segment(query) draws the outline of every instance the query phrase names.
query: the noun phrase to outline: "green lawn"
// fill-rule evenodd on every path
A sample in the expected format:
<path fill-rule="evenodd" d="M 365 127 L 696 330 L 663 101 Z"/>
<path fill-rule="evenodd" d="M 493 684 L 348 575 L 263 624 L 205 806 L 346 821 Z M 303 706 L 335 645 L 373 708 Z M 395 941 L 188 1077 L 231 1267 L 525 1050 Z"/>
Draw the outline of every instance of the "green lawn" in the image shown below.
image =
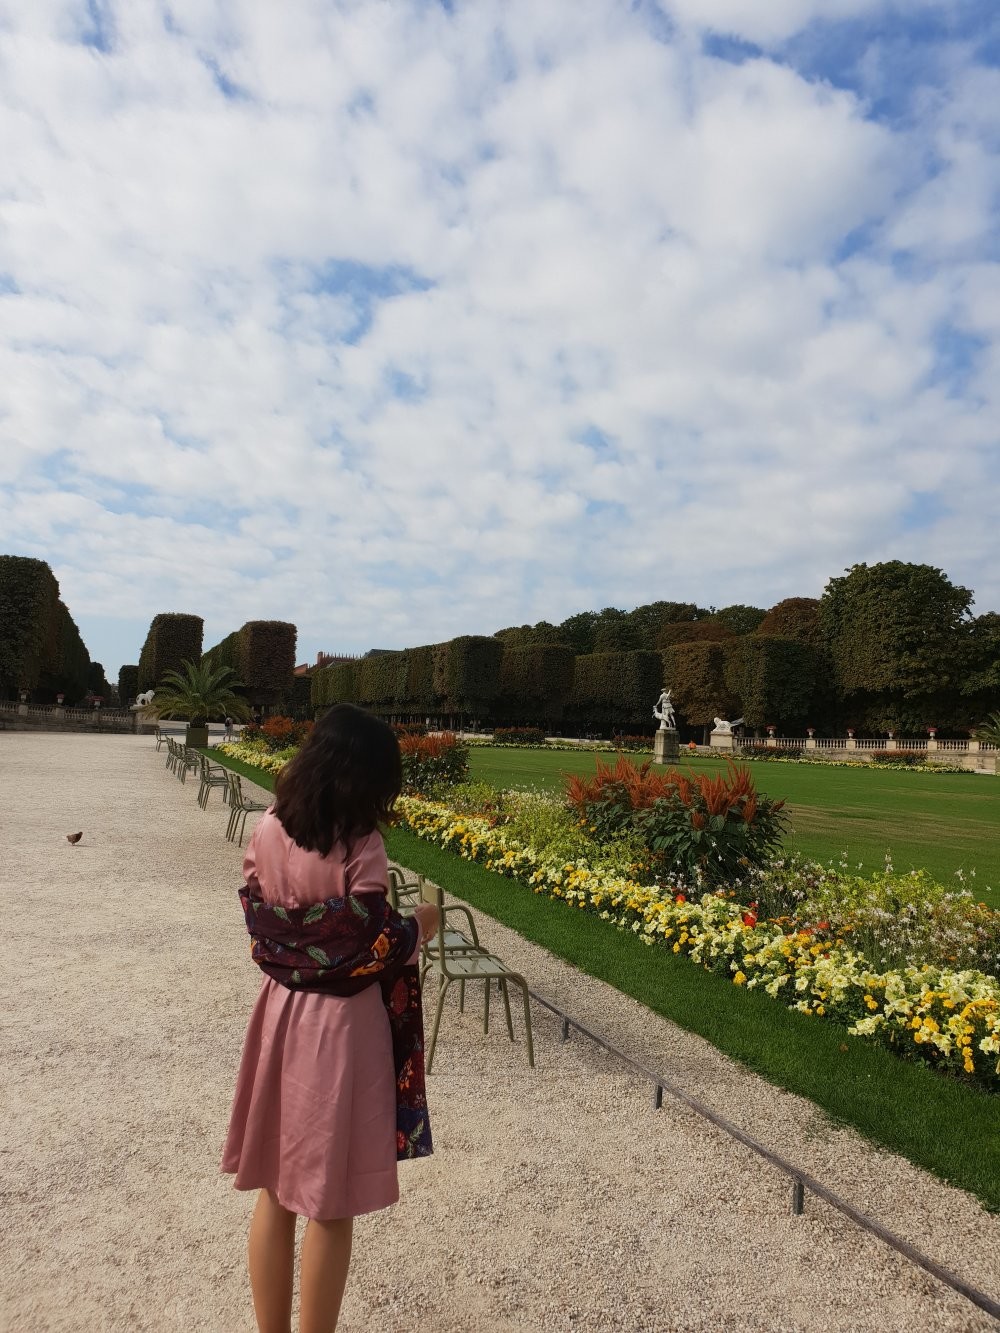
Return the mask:
<path fill-rule="evenodd" d="M 696 1033 L 780 1087 L 809 1097 L 833 1119 L 852 1125 L 866 1136 L 977 1196 L 992 1211 L 1000 1211 L 1000 1138 L 996 1133 L 996 1098 L 899 1058 L 833 1024 L 789 1010 L 760 991 L 749 992 L 666 951 L 650 949 L 628 932 L 615 930 L 596 917 L 533 893 L 527 886 L 494 873 L 395 827 L 385 831 L 389 855 L 575 966 L 630 995 L 655 1012 Z M 211 757 L 273 791 L 273 777 L 213 751 Z M 591 763 L 581 757 L 507 751 L 479 752 L 522 759 L 563 759 Z"/>
<path fill-rule="evenodd" d="M 754 762 L 750 766 L 759 790 L 788 802 L 791 819 L 789 848 L 823 861 L 839 861 L 845 851 L 852 869 L 861 861 L 866 871 L 882 868 L 888 850 L 897 871 L 923 867 L 942 882 L 957 883 L 956 871 L 963 870 L 966 884 L 981 898 L 1000 908 L 1000 777 L 975 774 L 924 774 L 872 769 Z M 470 752 L 472 776 L 499 786 L 531 787 L 554 792 L 562 790 L 562 774 L 593 772 L 595 753 L 475 747 Z M 685 771 L 714 772 L 726 767 L 722 759 L 682 756 L 678 767 Z"/>

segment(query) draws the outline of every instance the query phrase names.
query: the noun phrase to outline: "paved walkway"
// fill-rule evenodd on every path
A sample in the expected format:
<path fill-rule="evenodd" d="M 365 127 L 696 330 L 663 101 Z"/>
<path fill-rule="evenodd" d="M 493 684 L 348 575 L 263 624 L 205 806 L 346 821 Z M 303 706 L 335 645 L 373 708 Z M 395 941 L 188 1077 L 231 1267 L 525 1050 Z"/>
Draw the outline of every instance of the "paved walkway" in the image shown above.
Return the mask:
<path fill-rule="evenodd" d="M 5 961 L 0 1009 L 0 1329 L 16 1333 L 253 1329 L 244 1265 L 244 1237 L 252 1200 L 216 1174 L 245 1023 L 258 986 L 236 897 L 241 853 L 224 840 L 225 814 L 215 792 L 207 814 L 170 774 L 150 738 L 8 733 L 0 736 L 0 888 L 5 906 Z M 402 1199 L 395 1209 L 358 1221 L 355 1261 L 341 1325 L 343 1333 L 602 1330 L 987 1330 L 993 1322 L 813 1199 L 800 1219 L 789 1215 L 787 1181 L 670 1100 L 653 1112 L 648 1089 L 602 1052 L 578 1039 L 560 1046 L 555 1019 L 536 1014 L 538 1069 L 532 1073 L 502 1028 L 484 1038 L 474 1010 L 463 1017 L 450 1005 L 430 1086 L 437 1153 L 431 1160 L 401 1166 Z M 1000 1293 L 1000 1222 L 963 1195 L 832 1125 L 808 1103 L 774 1089 L 694 1038 L 485 919 L 486 940 L 573 1013 L 733 1118 L 977 1284 Z M 85 839 L 74 849 L 62 835 L 80 829 Z"/>

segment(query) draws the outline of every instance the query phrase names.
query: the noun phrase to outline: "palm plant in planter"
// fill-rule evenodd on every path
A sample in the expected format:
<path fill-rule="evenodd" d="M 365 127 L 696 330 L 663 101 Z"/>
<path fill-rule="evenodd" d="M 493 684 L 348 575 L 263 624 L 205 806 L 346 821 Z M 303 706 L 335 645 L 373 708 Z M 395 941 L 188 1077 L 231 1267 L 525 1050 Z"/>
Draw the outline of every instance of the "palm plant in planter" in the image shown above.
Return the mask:
<path fill-rule="evenodd" d="M 240 683 L 229 666 L 213 667 L 211 659 L 207 657 L 202 663 L 182 662 L 180 671 L 166 671 L 150 705 L 158 718 L 175 717 L 187 720 L 186 744 L 193 746 L 208 746 L 207 722 L 230 716 L 243 722 L 250 718 L 250 709 L 245 699 L 233 692 Z"/>
<path fill-rule="evenodd" d="M 978 728 L 974 734 L 976 739 L 993 745 L 1000 746 L 1000 711 L 990 715 L 985 723 Z"/>

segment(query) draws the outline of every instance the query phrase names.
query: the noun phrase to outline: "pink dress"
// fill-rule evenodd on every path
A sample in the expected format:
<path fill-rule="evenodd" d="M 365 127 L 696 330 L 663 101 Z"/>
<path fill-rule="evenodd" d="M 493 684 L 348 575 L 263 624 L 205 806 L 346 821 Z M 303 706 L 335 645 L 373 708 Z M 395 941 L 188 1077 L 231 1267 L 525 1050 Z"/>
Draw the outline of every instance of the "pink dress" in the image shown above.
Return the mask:
<path fill-rule="evenodd" d="M 398 1200 L 396 1144 L 396 1092 L 389 1021 L 377 983 L 350 998 L 290 990 L 265 977 L 247 1031 L 221 1167 L 222 1173 L 234 1173 L 236 1189 L 269 1188 L 284 1207 L 302 1216 L 327 1220 L 358 1215 L 386 1207 Z M 340 843 L 325 857 L 297 846 L 270 809 L 261 819 L 248 845 L 243 868 L 247 883 L 255 879 L 265 900 L 285 906 L 302 907 L 343 893 L 387 892 L 387 854 L 378 831 L 356 843 L 348 856 Z"/>

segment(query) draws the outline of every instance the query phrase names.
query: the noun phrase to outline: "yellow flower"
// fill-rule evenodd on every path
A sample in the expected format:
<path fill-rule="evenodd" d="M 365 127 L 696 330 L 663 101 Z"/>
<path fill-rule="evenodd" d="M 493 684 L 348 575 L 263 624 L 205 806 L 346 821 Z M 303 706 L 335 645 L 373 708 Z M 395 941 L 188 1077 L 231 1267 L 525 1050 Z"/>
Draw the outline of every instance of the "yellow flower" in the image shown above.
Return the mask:
<path fill-rule="evenodd" d="M 743 985 L 747 980 L 746 974 L 742 971 L 737 971 L 734 977 L 734 984 L 739 985 Z"/>

